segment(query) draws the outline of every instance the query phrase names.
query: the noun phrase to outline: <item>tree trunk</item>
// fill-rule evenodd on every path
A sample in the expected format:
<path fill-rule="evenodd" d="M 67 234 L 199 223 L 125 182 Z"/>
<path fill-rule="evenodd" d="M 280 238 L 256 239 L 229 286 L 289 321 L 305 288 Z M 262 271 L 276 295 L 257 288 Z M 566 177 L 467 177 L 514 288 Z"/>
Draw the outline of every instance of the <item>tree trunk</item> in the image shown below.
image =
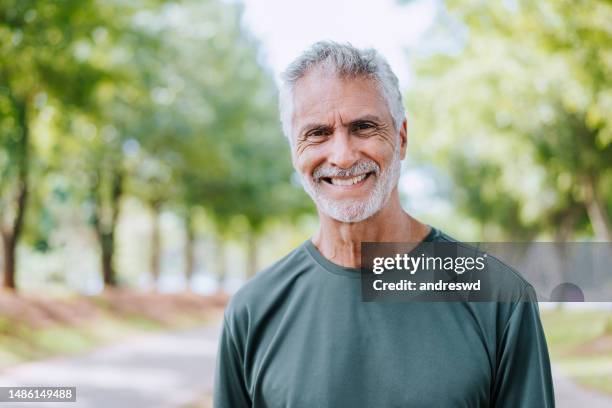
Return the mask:
<path fill-rule="evenodd" d="M 588 216 L 596 236 L 598 240 L 610 242 L 612 241 L 612 230 L 610 220 L 606 210 L 605 206 L 600 197 L 597 188 L 597 178 L 591 175 L 586 177 L 584 185 L 585 189 L 585 204 Z"/>
<path fill-rule="evenodd" d="M 247 278 L 251 278 L 257 273 L 258 269 L 258 243 L 257 234 L 252 231 L 248 234 L 247 251 L 247 263 L 246 268 L 247 274 Z"/>
<path fill-rule="evenodd" d="M 101 244 L 101 263 L 104 285 L 106 287 L 113 287 L 117 286 L 116 276 L 113 264 L 113 258 L 114 250 L 113 252 L 114 242 L 114 233 L 111 232 L 107 233 L 102 232 L 99 237 Z"/>
<path fill-rule="evenodd" d="M 572 236 L 574 232 L 575 227 L 582 210 L 582 206 L 573 206 L 563 213 L 558 223 L 558 227 L 556 230 L 554 238 L 555 242 L 560 243 L 567 242 Z"/>
<path fill-rule="evenodd" d="M 226 278 L 227 272 L 227 263 L 225 257 L 225 243 L 222 236 L 219 234 L 215 234 L 214 241 L 215 251 L 215 268 L 217 275 L 218 281 L 220 286 L 222 286 Z"/>
<path fill-rule="evenodd" d="M 104 206 L 104 201 L 101 190 L 100 175 L 98 175 L 97 180 L 93 194 L 95 201 L 95 206 L 93 218 L 93 224 L 100 245 L 101 253 L 100 258 L 104 287 L 116 287 L 118 283 L 115 268 L 113 263 L 114 255 L 115 232 L 120 209 L 120 201 L 122 193 L 123 174 L 119 171 L 112 174 L 112 186 L 110 200 L 108 204 L 110 207 L 110 219 L 104 219 L 102 215 Z"/>
<path fill-rule="evenodd" d="M 161 205 L 159 202 L 154 202 L 151 207 L 152 207 L 151 245 L 150 260 L 150 269 L 154 288 L 157 288 L 160 274 L 160 252 L 161 248 L 160 229 L 159 221 Z"/>
<path fill-rule="evenodd" d="M 195 262 L 195 235 L 192 216 L 189 212 L 185 219 L 185 230 L 186 236 L 184 258 L 185 275 L 188 291 L 191 287 L 191 280 L 194 274 Z"/>
<path fill-rule="evenodd" d="M 4 272 L 3 279 L 3 286 L 5 289 L 14 290 L 16 289 L 15 282 L 15 242 L 12 235 L 2 232 L 3 256 L 3 268 Z"/>
<path fill-rule="evenodd" d="M 16 288 L 16 280 L 15 278 L 17 265 L 16 254 L 16 249 L 23 227 L 28 195 L 29 153 L 29 130 L 27 114 L 27 104 L 12 98 L 12 100 L 18 113 L 18 122 L 22 130 L 22 134 L 18 146 L 18 187 L 17 196 L 15 202 L 15 214 L 13 219 L 9 221 L 9 226 L 7 230 L 0 227 L 3 244 L 4 268 L 3 287 L 14 291 Z"/>

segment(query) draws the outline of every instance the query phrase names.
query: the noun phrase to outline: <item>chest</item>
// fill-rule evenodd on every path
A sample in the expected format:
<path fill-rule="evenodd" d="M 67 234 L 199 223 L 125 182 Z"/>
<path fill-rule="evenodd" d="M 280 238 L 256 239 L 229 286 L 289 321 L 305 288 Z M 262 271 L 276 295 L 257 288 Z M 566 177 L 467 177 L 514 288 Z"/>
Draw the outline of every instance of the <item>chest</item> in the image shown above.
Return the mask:
<path fill-rule="evenodd" d="M 474 407 L 487 406 L 491 381 L 491 357 L 479 328 L 473 322 L 439 310 L 403 305 L 359 304 L 352 307 L 319 308 L 312 304 L 317 313 L 289 313 L 273 334 L 263 352 L 259 353 L 252 379 L 252 396 L 256 407 L 429 407 L 435 406 Z"/>

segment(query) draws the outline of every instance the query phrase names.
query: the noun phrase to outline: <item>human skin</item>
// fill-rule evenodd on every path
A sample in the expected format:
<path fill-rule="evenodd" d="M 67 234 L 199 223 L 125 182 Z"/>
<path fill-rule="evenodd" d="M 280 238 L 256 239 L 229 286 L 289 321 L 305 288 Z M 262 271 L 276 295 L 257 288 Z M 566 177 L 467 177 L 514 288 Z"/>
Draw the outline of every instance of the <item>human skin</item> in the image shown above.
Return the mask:
<path fill-rule="evenodd" d="M 327 198 L 335 200 L 365 200 L 372 191 L 378 176 L 372 173 L 361 182 L 348 186 L 341 186 L 313 178 L 313 171 L 322 164 L 341 169 L 348 169 L 360 160 L 373 160 L 383 172 L 392 163 L 395 150 L 399 148 L 401 160 L 405 158 L 407 146 L 407 124 L 405 119 L 397 133 L 387 104 L 375 82 L 365 77 L 341 78 L 325 69 L 315 68 L 298 81 L 294 87 L 292 127 L 292 155 L 293 165 L 300 174 L 321 185 L 322 191 Z M 318 230 L 312 239 L 313 243 L 326 258 L 337 264 L 348 267 L 361 267 L 361 242 L 420 242 L 428 233 L 430 228 L 412 217 L 402 209 L 396 184 L 384 206 L 372 216 L 360 222 L 340 222 L 318 209 L 320 224 Z"/>

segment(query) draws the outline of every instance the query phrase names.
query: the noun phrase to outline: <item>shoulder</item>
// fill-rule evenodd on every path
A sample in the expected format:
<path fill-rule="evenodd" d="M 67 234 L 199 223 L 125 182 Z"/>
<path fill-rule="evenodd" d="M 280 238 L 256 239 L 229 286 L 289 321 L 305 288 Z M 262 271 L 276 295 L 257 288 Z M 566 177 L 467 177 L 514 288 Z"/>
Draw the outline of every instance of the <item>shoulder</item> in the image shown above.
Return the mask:
<path fill-rule="evenodd" d="M 484 299 L 488 300 L 510 302 L 529 300 L 533 300 L 535 295 L 535 291 L 532 286 L 515 268 L 498 258 L 495 253 L 489 251 L 486 244 L 480 243 L 467 243 L 461 241 L 437 229 L 433 239 L 433 243 L 444 243 L 448 245 L 456 246 L 458 256 L 484 257 L 486 266 L 483 277 L 487 284 L 488 293 L 484 294 Z"/>
<path fill-rule="evenodd" d="M 230 323 L 236 320 L 252 319 L 265 313 L 265 311 L 274 305 L 302 274 L 306 271 L 310 256 L 302 244 L 274 263 L 258 273 L 244 284 L 231 298 L 225 312 L 226 320 Z"/>
<path fill-rule="evenodd" d="M 457 245 L 457 253 L 463 256 L 482 256 L 486 259 L 485 263 L 486 267 L 478 278 L 482 281 L 481 292 L 471 296 L 465 304 L 477 319 L 484 333 L 488 333 L 489 342 L 491 346 L 491 351 L 495 349 L 507 332 L 508 328 L 514 320 L 519 324 L 526 312 L 537 318 L 539 313 L 536 292 L 531 284 L 513 267 L 502 260 L 489 250 L 481 243 L 464 243 L 440 231 L 439 230 L 433 242 L 439 242 Z"/>

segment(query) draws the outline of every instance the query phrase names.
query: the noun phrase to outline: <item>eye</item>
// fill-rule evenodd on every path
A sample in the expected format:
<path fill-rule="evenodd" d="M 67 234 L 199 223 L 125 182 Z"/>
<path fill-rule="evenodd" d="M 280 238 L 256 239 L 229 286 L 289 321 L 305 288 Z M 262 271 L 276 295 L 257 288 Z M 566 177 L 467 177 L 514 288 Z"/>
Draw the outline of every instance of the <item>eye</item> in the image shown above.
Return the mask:
<path fill-rule="evenodd" d="M 352 130 L 355 132 L 366 131 L 374 128 L 375 126 L 373 123 L 369 122 L 357 122 L 352 125 Z"/>
<path fill-rule="evenodd" d="M 306 138 L 311 138 L 309 137 L 317 138 L 329 136 L 330 132 L 328 129 L 322 128 L 318 128 L 310 131 L 306 134 Z"/>

